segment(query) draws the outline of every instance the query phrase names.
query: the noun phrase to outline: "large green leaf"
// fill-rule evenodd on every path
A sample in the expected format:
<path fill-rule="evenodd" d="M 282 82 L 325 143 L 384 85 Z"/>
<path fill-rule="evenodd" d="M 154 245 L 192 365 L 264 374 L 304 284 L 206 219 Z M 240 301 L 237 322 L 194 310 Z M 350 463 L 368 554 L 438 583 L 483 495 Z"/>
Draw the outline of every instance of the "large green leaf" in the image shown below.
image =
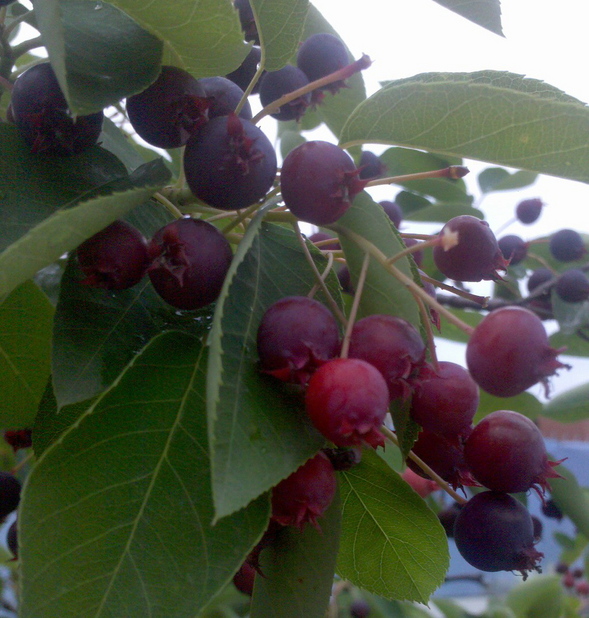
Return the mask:
<path fill-rule="evenodd" d="M 584 384 L 560 394 L 553 398 L 545 404 L 541 415 L 560 422 L 575 422 L 589 418 L 589 384 Z"/>
<path fill-rule="evenodd" d="M 237 251 L 216 308 L 213 329 L 209 339 L 211 348 L 207 390 L 207 399 L 213 475 L 213 490 L 217 517 L 221 518 L 239 509 L 286 477 L 317 451 L 324 443 L 324 439 L 311 425 L 305 415 L 301 392 L 290 389 L 273 378 L 261 374 L 257 364 L 256 339 L 258 326 L 265 310 L 282 297 L 292 295 L 306 295 L 314 284 L 314 277 L 294 233 L 289 229 L 261 222 L 260 216 L 251 224 Z M 335 298 L 339 296 L 337 278 L 332 274 L 329 279 L 329 286 Z M 325 260 L 321 255 L 315 256 L 320 271 L 325 267 Z"/>
<path fill-rule="evenodd" d="M 589 499 L 587 495 L 579 485 L 577 480 L 573 474 L 563 465 L 559 465 L 555 470 L 565 478 L 559 479 L 550 479 L 551 497 L 564 514 L 568 516 L 576 526 L 577 530 L 589 538 Z"/>
<path fill-rule="evenodd" d="M 55 261 L 64 254 L 76 248 L 79 244 L 117 219 L 122 217 L 134 207 L 146 201 L 169 177 L 169 172 L 160 159 L 140 167 L 130 179 L 127 190 L 116 191 L 111 194 L 90 199 L 68 209 L 58 210 L 33 227 L 0 254 L 0 298 L 7 294 L 19 284 L 30 278 L 39 270 Z"/>
<path fill-rule="evenodd" d="M 480 188 L 483 193 L 488 193 L 494 191 L 501 191 L 518 189 L 526 187 L 534 183 L 538 177 L 536 173 L 524 171 L 518 171 L 511 173 L 504 168 L 490 167 L 483 170 L 478 177 L 478 183 Z"/>
<path fill-rule="evenodd" d="M 255 15 L 260 44 L 264 51 L 264 67 L 270 71 L 275 71 L 285 66 L 296 53 L 300 43 L 309 6 L 309 0 L 251 0 L 251 5 Z"/>
<path fill-rule="evenodd" d="M 195 338 L 174 332 L 160 335 L 138 356 L 110 391 L 96 401 L 63 436 L 43 453 L 28 479 L 19 511 L 19 536 L 22 573 L 22 615 L 62 618 L 66 616 L 112 616 L 193 617 L 231 578 L 267 525 L 269 505 L 267 496 L 213 527 L 205 407 L 203 396 L 206 366 L 203 347 Z"/>
<path fill-rule="evenodd" d="M 563 607 L 565 602 L 565 592 L 559 575 L 550 575 L 532 578 L 513 588 L 509 593 L 506 599 L 506 605 L 514 611 L 516 618 L 553 618 L 557 616 L 562 616 Z"/>
<path fill-rule="evenodd" d="M 159 74 L 163 48 L 162 41 L 139 26 L 137 22 L 111 4 L 100 0 L 34 0 L 34 5 L 38 24 L 53 67 L 72 111 L 77 114 L 89 114 L 119 102 L 122 98 L 145 89 Z"/>
<path fill-rule="evenodd" d="M 434 0 L 439 4 L 443 6 L 498 35 L 503 35 L 501 21 L 501 11 L 500 0 Z"/>
<path fill-rule="evenodd" d="M 589 148 L 584 137 L 589 129 L 589 109 L 583 103 L 540 81 L 505 72 L 485 71 L 474 73 L 431 73 L 391 82 L 357 107 L 348 120 L 340 135 L 340 143 L 347 145 L 366 143 L 386 143 L 422 149 L 442 154 L 481 160 L 585 182 L 589 181 Z"/>
<path fill-rule="evenodd" d="M 53 308 L 47 298 L 32 281 L 27 281 L 16 288 L 0 306 L 0 369 L 0 427 L 31 427 L 50 372 L 50 352 L 52 328 Z"/>
<path fill-rule="evenodd" d="M 378 455 L 371 451 L 364 451 L 361 463 L 347 472 L 341 473 L 342 529 L 337 571 L 345 579 L 364 589 L 389 599 L 418 601 L 427 603 L 431 594 L 443 581 L 449 562 L 448 548 L 446 536 L 436 516 L 425 503 Z"/>
<path fill-rule="evenodd" d="M 250 614 L 251 618 L 324 618 L 329 602 L 333 584 L 333 578 L 338 550 L 341 519 L 341 504 L 337 497 L 328 510 L 318 521 L 320 529 L 307 524 L 302 531 L 289 527 L 280 532 L 275 542 L 261 554 L 261 570 L 264 576 L 256 579 Z"/>
<path fill-rule="evenodd" d="M 533 420 L 543 413 L 543 405 L 537 398 L 530 393 L 525 392 L 513 397 L 495 397 L 480 389 L 480 400 L 474 422 L 477 423 L 490 413 L 499 410 L 510 410 L 518 412 Z"/>

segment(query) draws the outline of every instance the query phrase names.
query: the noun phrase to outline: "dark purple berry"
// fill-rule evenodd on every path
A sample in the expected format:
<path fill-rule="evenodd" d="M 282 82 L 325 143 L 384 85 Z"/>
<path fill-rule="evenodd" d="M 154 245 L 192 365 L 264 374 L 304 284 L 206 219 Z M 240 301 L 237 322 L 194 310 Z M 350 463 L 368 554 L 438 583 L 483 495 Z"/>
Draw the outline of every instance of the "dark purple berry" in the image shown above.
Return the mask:
<path fill-rule="evenodd" d="M 587 252 L 583 239 L 579 233 L 571 229 L 562 229 L 552 235 L 549 246 L 552 256 L 557 260 L 563 262 L 575 261 L 581 259 Z"/>
<path fill-rule="evenodd" d="M 448 538 L 452 538 L 454 534 L 454 526 L 457 518 L 459 514 L 462 509 L 462 505 L 456 502 L 453 503 L 453 504 L 437 513 L 438 518 L 445 531 Z"/>
<path fill-rule="evenodd" d="M 244 91 L 246 90 L 257 72 L 261 57 L 261 48 L 258 46 L 253 46 L 241 65 L 234 71 L 225 76 Z M 259 89 L 259 79 L 252 91 L 252 94 L 256 94 Z"/>
<path fill-rule="evenodd" d="M 117 220 L 104 229 L 82 243 L 76 250 L 79 266 L 85 276 L 81 283 L 89 286 L 111 290 L 120 290 L 129 288 L 137 284 L 145 274 L 149 264 L 149 260 L 146 240 L 136 228 L 122 220 Z"/>
<path fill-rule="evenodd" d="M 411 254 L 417 266 L 421 268 L 423 261 L 423 250 L 414 250 Z M 421 244 L 417 239 L 411 238 L 403 238 L 405 246 L 408 248 Z"/>
<path fill-rule="evenodd" d="M 544 502 L 541 507 L 543 513 L 546 517 L 555 519 L 559 521 L 563 519 L 564 515 L 563 513 L 554 500 L 551 498 Z"/>
<path fill-rule="evenodd" d="M 186 145 L 184 156 L 184 170 L 189 188 L 196 197 L 213 207 L 225 210 L 235 210 L 247 207 L 264 197 L 274 182 L 277 168 L 276 155 L 271 143 L 262 131 L 249 121 L 239 118 L 233 113 L 228 116 L 213 118 Z"/>
<path fill-rule="evenodd" d="M 555 291 L 561 300 L 571 303 L 581 302 L 589 298 L 589 279 L 584 272 L 578 269 L 569 269 L 561 274 L 555 285 Z"/>
<path fill-rule="evenodd" d="M 301 296 L 289 296 L 281 299 L 270 306 L 262 318 L 257 334 L 257 347 L 261 370 L 285 381 L 305 384 L 311 375 L 318 367 L 338 354 L 340 349 L 340 339 L 338 325 L 332 313 L 322 304 L 316 300 Z"/>
<path fill-rule="evenodd" d="M 360 463 L 362 456 L 362 450 L 358 447 L 354 447 L 352 448 L 326 448 L 322 449 L 331 462 L 335 471 L 345 471 L 349 470 Z"/>
<path fill-rule="evenodd" d="M 255 42 L 258 46 L 260 41 L 258 36 L 257 27 L 252 9 L 249 0 L 234 0 L 234 6 L 238 11 L 239 17 L 245 40 Z"/>
<path fill-rule="evenodd" d="M 359 176 L 362 179 L 373 179 L 381 177 L 386 171 L 386 167 L 377 155 L 369 151 L 362 151 L 359 166 L 360 171 Z"/>
<path fill-rule="evenodd" d="M 527 288 L 529 293 L 534 292 L 537 288 L 546 283 L 554 278 L 554 276 L 551 270 L 547 268 L 538 268 L 532 272 L 527 282 Z M 546 290 L 540 297 L 544 297 L 548 298 L 550 295 L 550 291 Z"/>
<path fill-rule="evenodd" d="M 536 516 L 532 516 L 533 527 L 533 531 L 534 543 L 538 543 L 542 539 L 543 529 L 543 524 L 541 520 Z"/>
<path fill-rule="evenodd" d="M 16 79 L 11 95 L 11 104 L 12 116 L 17 127 L 33 153 L 68 155 L 79 153 L 96 144 L 102 129 L 103 111 L 73 118 L 50 63 L 42 63 L 28 69 Z"/>
<path fill-rule="evenodd" d="M 348 65 L 350 61 L 348 53 L 345 45 L 337 36 L 327 33 L 320 33 L 309 36 L 301 45 L 297 55 L 297 65 L 307 76 L 310 81 L 314 81 L 326 76 Z M 335 93 L 345 84 L 341 81 L 327 85 L 325 88 Z"/>
<path fill-rule="evenodd" d="M 12 447 L 14 452 L 18 451 L 20 449 L 28 448 L 32 446 L 32 429 L 21 429 L 19 430 L 6 430 L 4 433 L 4 440 Z"/>
<path fill-rule="evenodd" d="M 147 272 L 156 291 L 169 304 L 180 309 L 191 310 L 203 307 L 213 302 L 219 295 L 233 256 L 230 245 L 221 232 L 211 224 L 204 221 L 190 218 L 183 218 L 166 225 L 155 234 L 149 245 L 149 254 L 155 259 Z"/>
<path fill-rule="evenodd" d="M 487 222 L 469 215 L 460 215 L 447 222 L 440 233 L 443 243 L 434 247 L 433 252 L 434 261 L 437 267 L 444 275 L 450 279 L 462 281 L 498 280 L 499 276 L 496 270 L 506 270 L 507 262 L 501 253 L 496 239 Z M 444 235 L 450 238 L 457 237 L 457 244 L 450 246 L 444 240 Z"/>
<path fill-rule="evenodd" d="M 534 223 L 540 216 L 544 203 L 538 198 L 532 198 L 521 201 L 516 207 L 516 217 L 521 223 L 528 224 Z"/>
<path fill-rule="evenodd" d="M 533 487 L 542 491 L 547 488 L 547 479 L 561 477 L 553 469 L 559 462 L 548 461 L 546 449 L 542 435 L 537 427 L 531 420 L 519 413 L 507 410 L 499 410 L 488 415 L 475 426 L 464 445 L 464 455 L 466 463 L 476 480 L 484 486 L 494 491 L 510 493 L 525 492 Z"/>
<path fill-rule="evenodd" d="M 234 111 L 244 95 L 244 91 L 232 81 L 224 77 L 208 77 L 199 80 L 209 104 L 208 109 L 208 118 L 211 119 L 215 117 L 227 115 Z M 244 105 L 238 115 L 247 120 L 252 120 L 252 111 L 249 102 L 246 100 Z"/>
<path fill-rule="evenodd" d="M 181 68 L 172 66 L 162 66 L 160 74 L 154 83 L 142 92 L 127 98 L 126 108 L 131 124 L 138 135 L 151 145 L 163 148 L 175 148 L 183 146 L 208 120 L 207 112 L 209 105 L 204 89 L 194 77 Z"/>
<path fill-rule="evenodd" d="M 9 514 L 17 509 L 20 501 L 21 489 L 21 483 L 15 476 L 7 472 L 0 472 L 0 519 L 4 518 Z"/>
<path fill-rule="evenodd" d="M 556 357 L 562 350 L 550 347 L 545 329 L 540 319 L 532 312 L 524 308 L 511 306 L 498 309 L 487 315 L 475 328 L 467 345 L 466 354 L 467 365 L 472 377 L 483 390 L 498 397 L 509 397 L 517 395 L 540 381 L 548 390 L 548 377 L 554 375 L 557 369 L 569 367 L 558 361 Z"/>
<path fill-rule="evenodd" d="M 314 426 L 329 440 L 340 447 L 367 445 L 376 448 L 384 445 L 384 437 L 379 430 L 388 411 L 389 397 L 386 383 L 380 372 L 373 366 L 363 360 L 351 358 L 337 358 L 324 364 L 314 373 L 309 382 L 305 400 L 307 412 Z"/>
<path fill-rule="evenodd" d="M 516 235 L 507 235 L 498 240 L 498 244 L 503 256 L 509 263 L 509 265 L 516 265 L 523 261 L 526 258 L 528 245 L 522 238 Z"/>
<path fill-rule="evenodd" d="M 352 295 L 355 293 L 353 284 L 352 283 L 349 268 L 344 265 L 338 270 L 337 275 L 342 291 L 348 294 Z"/>
<path fill-rule="evenodd" d="M 261 80 L 259 90 L 260 100 L 263 106 L 266 107 L 283 96 L 307 85 L 309 81 L 304 73 L 299 69 L 291 65 L 287 65 L 276 71 L 266 72 Z M 280 121 L 299 120 L 304 114 L 311 101 L 311 94 L 307 93 L 283 105 L 276 111 L 270 115 Z"/>
<path fill-rule="evenodd" d="M 325 233 L 321 232 L 313 233 L 308 239 L 315 244 L 322 243 L 319 248 L 323 250 L 332 251 L 336 251 L 341 249 L 338 239 Z"/>
<path fill-rule="evenodd" d="M 330 505 L 335 495 L 337 487 L 337 481 L 334 469 L 327 456 L 321 451 L 312 458 L 308 460 L 288 477 L 279 483 L 272 491 L 272 512 L 271 516 L 272 520 L 284 526 L 292 526 L 302 529 L 306 522 L 318 527 L 317 519 L 325 512 Z"/>
<path fill-rule="evenodd" d="M 385 212 L 394 225 L 399 229 L 403 216 L 401 208 L 397 203 L 385 200 L 378 203 L 383 207 Z"/>
<path fill-rule="evenodd" d="M 455 523 L 454 536 L 459 552 L 471 566 L 483 571 L 492 572 L 504 570 L 509 571 L 520 571 L 525 577 L 530 570 L 538 570 L 538 563 L 544 555 L 534 548 L 534 537 L 533 524 L 530 514 L 523 505 L 508 494 L 495 492 L 482 492 L 470 499 L 460 512 Z"/>
<path fill-rule="evenodd" d="M 351 618 L 368 618 L 371 613 L 371 607 L 369 603 L 363 599 L 355 599 L 350 605 L 349 609 Z"/>
<path fill-rule="evenodd" d="M 13 556 L 16 561 L 18 558 L 18 539 L 17 522 L 15 519 L 9 527 L 7 532 L 6 541 L 7 545 Z"/>
<path fill-rule="evenodd" d="M 336 221 L 349 209 L 354 198 L 364 187 L 366 183 L 358 178 L 358 172 L 351 157 L 343 150 L 330 142 L 320 141 L 310 141 L 302 144 L 291 151 L 284 160 L 281 173 L 281 188 L 284 201 L 293 214 L 304 221 L 318 225 L 327 225 Z"/>

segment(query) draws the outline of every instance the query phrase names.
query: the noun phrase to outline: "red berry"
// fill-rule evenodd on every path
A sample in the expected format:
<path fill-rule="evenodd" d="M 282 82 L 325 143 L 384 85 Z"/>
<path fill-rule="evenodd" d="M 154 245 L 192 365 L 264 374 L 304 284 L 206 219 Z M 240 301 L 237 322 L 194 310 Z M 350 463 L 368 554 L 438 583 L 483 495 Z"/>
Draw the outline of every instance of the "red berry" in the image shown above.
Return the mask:
<path fill-rule="evenodd" d="M 337 481 L 333 467 L 326 455 L 320 451 L 288 477 L 279 483 L 272 491 L 272 520 L 282 525 L 294 526 L 300 529 L 308 522 L 317 527 L 317 520 L 329 507 L 335 495 L 337 485 Z"/>
<path fill-rule="evenodd" d="M 425 359 L 425 345 L 419 333 L 410 323 L 403 319 L 383 314 L 374 314 L 356 322 L 353 328 L 350 341 L 349 358 L 358 358 L 366 361 L 378 369 L 384 377 L 388 386 L 391 400 L 399 398 L 407 398 L 411 391 L 408 380 L 416 370 L 420 368 Z"/>
<path fill-rule="evenodd" d="M 332 313 L 320 302 L 306 297 L 290 296 L 281 299 L 268 308 L 262 318 L 257 333 L 257 348 L 262 370 L 284 381 L 305 384 L 315 369 L 338 354 L 340 349 L 340 339 L 338 325 Z"/>
<path fill-rule="evenodd" d="M 421 370 L 417 378 L 412 381 L 414 392 L 411 403 L 410 413 L 413 419 L 424 428 L 435 433 L 457 435 L 470 430 L 471 424 L 479 403 L 479 391 L 477 386 L 466 369 L 455 363 L 441 361 L 436 372 L 430 365 L 425 365 Z"/>
<path fill-rule="evenodd" d="M 165 301 L 176 308 L 189 310 L 201 308 L 213 302 L 219 295 L 233 256 L 230 245 L 221 232 L 211 224 L 204 221 L 190 218 L 183 218 L 166 225 L 156 233 L 149 245 L 149 253 L 154 259 L 148 273 L 154 288 Z"/>
<path fill-rule="evenodd" d="M 496 280 L 500 278 L 496 270 L 506 270 L 508 264 L 501 252 L 496 239 L 487 222 L 469 215 L 460 215 L 447 222 L 442 229 L 439 236 L 452 235 L 457 235 L 458 244 L 448 248 L 443 245 L 435 246 L 433 250 L 433 258 L 438 269 L 448 278 L 461 281 L 467 281 Z"/>
<path fill-rule="evenodd" d="M 521 223 L 530 224 L 536 221 L 540 215 L 544 205 L 540 198 L 531 198 L 521 201 L 516 207 L 516 217 Z"/>
<path fill-rule="evenodd" d="M 13 448 L 14 452 L 20 449 L 28 448 L 32 446 L 32 429 L 21 429 L 19 430 L 6 430 L 4 433 L 4 440 Z"/>
<path fill-rule="evenodd" d="M 233 578 L 233 582 L 236 588 L 241 592 L 249 596 L 253 596 L 253 590 L 256 574 L 255 568 L 247 562 L 244 562 Z"/>
<path fill-rule="evenodd" d="M 420 497 L 424 498 L 431 494 L 431 493 L 440 489 L 439 485 L 434 481 L 425 478 L 419 475 L 410 468 L 408 467 L 403 472 L 401 476 L 412 488 Z"/>
<path fill-rule="evenodd" d="M 474 477 L 484 486 L 494 491 L 511 493 L 524 492 L 533 487 L 545 490 L 547 486 L 547 478 L 556 478 L 561 477 L 552 469 L 557 463 L 548 461 L 547 453 L 542 435 L 537 427 L 531 420 L 519 413 L 507 410 L 499 410 L 488 415 L 474 427 L 464 445 L 465 460 Z"/>
<path fill-rule="evenodd" d="M 111 290 L 120 290 L 129 288 L 137 284 L 145 274 L 149 264 L 149 260 L 146 240 L 138 230 L 124 221 L 118 220 L 82 243 L 77 249 L 77 256 L 79 265 L 85 276 L 81 283 L 89 286 Z"/>
<path fill-rule="evenodd" d="M 575 578 L 571 572 L 567 572 L 563 574 L 562 582 L 564 587 L 569 588 L 573 588 L 575 585 Z"/>
<path fill-rule="evenodd" d="M 379 430 L 388 411 L 389 397 L 387 385 L 379 370 L 363 360 L 351 358 L 339 358 L 330 361 L 321 366 L 310 379 L 306 395 L 306 409 L 313 424 L 328 440 L 341 447 L 366 444 L 374 448 L 384 445 L 384 439 Z"/>
<path fill-rule="evenodd" d="M 333 223 L 343 215 L 350 207 L 355 195 L 363 189 L 367 181 L 363 181 L 358 178 L 359 173 L 351 157 L 343 150 L 334 144 L 323 141 L 309 141 L 293 149 L 284 160 L 281 173 L 281 188 L 284 201 L 293 214 L 304 221 L 320 226 Z"/>
<path fill-rule="evenodd" d="M 493 395 L 500 397 L 508 397 L 517 395 L 540 381 L 548 392 L 547 377 L 554 375 L 557 369 L 570 367 L 558 361 L 556 356 L 564 350 L 551 348 L 542 322 L 535 314 L 524 308 L 511 306 L 498 309 L 487 315 L 474 330 L 467 345 L 466 354 L 467 365 L 472 377 L 482 389 Z"/>
<path fill-rule="evenodd" d="M 576 593 L 581 596 L 589 596 L 589 582 L 585 581 L 581 581 L 576 584 L 575 589 Z"/>
<path fill-rule="evenodd" d="M 495 492 L 482 492 L 470 499 L 460 512 L 455 522 L 454 536 L 458 550 L 468 563 L 480 570 L 491 572 L 504 570 L 511 571 L 521 571 L 525 578 L 529 570 L 538 570 L 538 563 L 544 555 L 534 548 L 533 524 L 530 514 L 523 505 L 508 494 Z"/>

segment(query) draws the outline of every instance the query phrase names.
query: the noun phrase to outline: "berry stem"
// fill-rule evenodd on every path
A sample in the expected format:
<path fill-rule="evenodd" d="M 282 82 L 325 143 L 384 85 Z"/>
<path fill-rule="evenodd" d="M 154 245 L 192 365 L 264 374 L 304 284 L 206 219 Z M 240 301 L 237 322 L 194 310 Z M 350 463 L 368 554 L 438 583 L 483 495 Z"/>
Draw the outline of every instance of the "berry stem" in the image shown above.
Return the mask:
<path fill-rule="evenodd" d="M 326 267 L 321 275 L 321 279 L 324 283 L 332 267 L 333 269 L 334 258 L 332 253 L 328 253 L 326 257 L 327 257 L 328 262 Z M 313 298 L 320 287 L 317 282 L 311 289 L 307 295 L 308 298 Z"/>
<path fill-rule="evenodd" d="M 387 259 L 387 263 L 392 264 L 400 259 L 409 255 L 417 252 L 427 247 L 432 247 L 440 244 L 441 240 L 439 236 L 436 235 L 423 242 L 410 246 L 391 257 Z"/>
<path fill-rule="evenodd" d="M 439 365 L 436 350 L 435 340 L 430 316 L 424 303 L 420 297 L 414 296 L 420 310 L 421 320 L 426 332 L 427 340 L 427 345 L 432 365 L 437 373 L 439 369 Z"/>
<path fill-rule="evenodd" d="M 377 179 L 372 180 L 366 183 L 366 187 L 371 187 L 392 184 L 402 184 L 409 181 L 436 178 L 460 179 L 469 173 L 469 169 L 463 166 L 449 166 L 449 167 L 437 170 L 402 175 Z M 345 149 L 347 145 L 341 147 Z"/>
<path fill-rule="evenodd" d="M 422 280 L 426 281 L 439 288 L 445 290 L 463 298 L 476 304 L 478 309 L 480 307 L 484 308 L 487 307 L 489 301 L 489 297 L 487 297 L 476 295 L 439 281 L 422 272 L 421 276 Z"/>
<path fill-rule="evenodd" d="M 350 311 L 349 317 L 341 347 L 340 358 L 347 358 L 351 337 L 353 327 L 355 322 L 364 285 L 367 271 L 370 259 L 369 253 L 365 253 L 355 292 L 353 302 Z"/>
<path fill-rule="evenodd" d="M 41 36 L 24 41 L 17 45 L 12 48 L 12 56 L 14 60 L 32 50 L 43 46 L 43 42 Z"/>
<path fill-rule="evenodd" d="M 26 456 L 13 467 L 10 472 L 11 474 L 16 476 L 18 472 L 34 459 L 35 455 L 34 452 L 29 452 Z"/>
<path fill-rule="evenodd" d="M 184 216 L 182 212 L 164 195 L 160 192 L 156 192 L 154 195 L 155 199 L 167 209 L 175 218 L 179 219 Z"/>
<path fill-rule="evenodd" d="M 369 57 L 364 54 L 360 59 L 324 77 L 309 83 L 303 87 L 286 94 L 262 109 L 252 120 L 252 124 L 257 124 L 262 118 L 275 112 L 288 103 L 317 89 L 337 81 L 345 80 L 354 74 L 369 67 L 372 63 Z"/>
<path fill-rule="evenodd" d="M 410 450 L 408 456 L 413 461 L 433 480 L 457 502 L 461 504 L 464 504 L 468 501 L 451 488 L 448 483 L 444 480 L 436 473 L 420 458 L 411 451 Z M 394 432 L 384 425 L 382 425 L 380 429 L 382 434 L 397 447 L 400 448 L 397 437 Z"/>
<path fill-rule="evenodd" d="M 471 335 L 474 329 L 469 325 L 458 318 L 450 311 L 441 305 L 410 277 L 406 275 L 392 264 L 388 263 L 388 258 L 372 243 L 358 234 L 338 224 L 333 224 L 327 227 L 348 238 L 364 251 L 368 253 L 373 257 L 391 274 L 407 287 L 414 295 L 419 297 L 428 305 L 436 310 L 450 322 L 467 334 Z"/>

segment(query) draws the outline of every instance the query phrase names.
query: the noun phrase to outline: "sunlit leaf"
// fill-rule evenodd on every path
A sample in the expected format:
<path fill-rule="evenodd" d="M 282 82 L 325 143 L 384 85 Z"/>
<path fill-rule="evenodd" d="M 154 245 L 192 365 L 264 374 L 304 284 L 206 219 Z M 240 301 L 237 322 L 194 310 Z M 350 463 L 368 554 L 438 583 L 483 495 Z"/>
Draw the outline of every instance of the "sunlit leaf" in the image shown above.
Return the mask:
<path fill-rule="evenodd" d="M 537 174 L 532 172 L 522 171 L 518 171 L 510 173 L 503 168 L 489 167 L 482 171 L 478 177 L 478 183 L 480 188 L 483 193 L 488 193 L 494 191 L 503 191 L 524 188 L 534 183 L 537 178 Z"/>
<path fill-rule="evenodd" d="M 561 464 L 555 470 L 565 478 L 561 479 L 550 479 L 551 497 L 556 503 L 563 513 L 569 517 L 579 531 L 589 538 L 589 500 L 575 477 L 565 466 Z"/>
<path fill-rule="evenodd" d="M 582 384 L 582 385 L 564 392 L 554 397 L 545 404 L 541 413 L 542 415 L 559 422 L 575 422 L 589 418 L 589 384 Z"/>
<path fill-rule="evenodd" d="M 501 21 L 501 9 L 500 0 L 434 0 L 439 4 L 498 35 L 503 35 Z"/>

